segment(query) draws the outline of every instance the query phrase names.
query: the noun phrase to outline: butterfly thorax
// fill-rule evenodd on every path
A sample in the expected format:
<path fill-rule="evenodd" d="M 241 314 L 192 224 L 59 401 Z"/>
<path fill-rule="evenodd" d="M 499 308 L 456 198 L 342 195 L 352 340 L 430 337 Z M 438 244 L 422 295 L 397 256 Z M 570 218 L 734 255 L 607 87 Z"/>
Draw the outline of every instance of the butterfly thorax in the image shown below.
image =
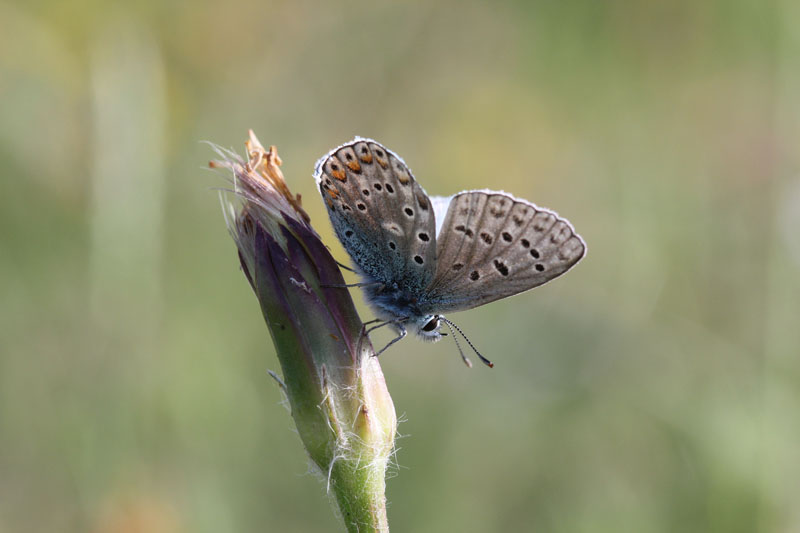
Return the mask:
<path fill-rule="evenodd" d="M 414 321 L 423 316 L 418 304 L 418 296 L 401 288 L 396 283 L 386 284 L 375 283 L 371 285 L 367 285 L 364 289 L 366 300 L 373 308 L 377 316 L 383 320 L 394 321 Z"/>
<path fill-rule="evenodd" d="M 415 294 L 401 288 L 396 284 L 388 284 L 374 283 L 364 287 L 366 301 L 370 304 L 378 318 L 389 323 L 397 332 L 403 332 L 408 329 L 425 340 L 437 342 L 441 337 L 438 315 L 423 312 L 419 305 L 418 298 Z"/>

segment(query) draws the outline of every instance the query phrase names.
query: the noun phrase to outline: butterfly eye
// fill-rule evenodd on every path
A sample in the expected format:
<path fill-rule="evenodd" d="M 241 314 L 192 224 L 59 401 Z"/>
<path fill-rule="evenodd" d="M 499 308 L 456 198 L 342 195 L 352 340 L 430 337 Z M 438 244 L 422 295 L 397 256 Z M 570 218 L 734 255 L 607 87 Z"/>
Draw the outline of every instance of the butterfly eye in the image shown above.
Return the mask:
<path fill-rule="evenodd" d="M 435 317 L 430 320 L 422 327 L 422 331 L 429 332 L 435 330 L 439 325 L 439 321 L 438 317 Z"/>

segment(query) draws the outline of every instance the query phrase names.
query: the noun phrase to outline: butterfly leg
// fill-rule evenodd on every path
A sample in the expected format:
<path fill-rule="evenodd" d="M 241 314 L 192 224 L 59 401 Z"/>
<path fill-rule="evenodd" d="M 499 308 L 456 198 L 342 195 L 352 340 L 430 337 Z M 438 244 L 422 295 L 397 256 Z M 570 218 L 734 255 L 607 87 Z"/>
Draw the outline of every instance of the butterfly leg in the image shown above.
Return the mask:
<path fill-rule="evenodd" d="M 401 320 L 385 321 L 381 322 L 381 321 L 377 319 L 369 322 L 369 323 L 382 322 L 366 330 L 363 334 L 366 338 L 372 331 L 385 326 L 391 324 L 397 327 L 399 330 L 398 336 L 391 341 L 379 351 L 374 354 L 376 357 L 382 353 L 393 344 L 404 338 L 407 334 L 407 330 Z"/>
<path fill-rule="evenodd" d="M 348 271 L 353 273 L 357 273 L 355 270 L 346 265 L 342 263 L 337 260 L 336 262 L 339 267 L 344 269 Z"/>
<path fill-rule="evenodd" d="M 374 358 L 378 356 L 386 350 L 392 345 L 401 340 L 407 335 L 407 329 L 399 322 L 388 322 L 396 325 L 400 330 L 398 336 L 391 341 L 379 351 L 374 354 Z M 380 327 L 379 325 L 375 327 Z"/>
<path fill-rule="evenodd" d="M 368 329 L 364 332 L 364 335 L 367 336 L 373 331 L 379 328 L 386 326 L 386 325 L 394 323 L 393 321 L 382 321 L 379 319 L 375 319 L 369 322 L 363 324 L 365 325 L 370 324 L 377 322 L 381 322 L 379 324 L 372 327 Z"/>
<path fill-rule="evenodd" d="M 357 287 L 361 288 L 369 286 L 381 286 L 385 285 L 381 282 L 359 282 L 361 283 L 347 284 L 324 284 L 320 286 L 323 288 L 342 288 Z"/>

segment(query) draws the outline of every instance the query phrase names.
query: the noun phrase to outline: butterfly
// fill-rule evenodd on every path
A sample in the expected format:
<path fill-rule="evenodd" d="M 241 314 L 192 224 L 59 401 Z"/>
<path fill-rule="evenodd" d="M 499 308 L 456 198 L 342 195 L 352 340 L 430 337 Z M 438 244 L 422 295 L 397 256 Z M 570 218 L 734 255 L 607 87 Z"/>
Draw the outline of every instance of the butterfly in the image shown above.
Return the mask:
<path fill-rule="evenodd" d="M 399 335 L 378 353 L 406 336 L 408 328 L 424 340 L 437 341 L 447 334 L 440 330 L 443 323 L 451 329 L 454 325 L 442 313 L 466 310 L 523 292 L 546 283 L 569 270 L 585 255 L 586 245 L 567 220 L 548 210 L 506 193 L 488 190 L 469 190 L 447 197 L 429 197 L 400 157 L 374 140 L 357 137 L 325 154 L 316 164 L 314 175 L 336 235 L 351 258 L 363 282 L 354 285 L 361 287 L 380 324 L 371 329 L 390 324 Z M 484 363 L 493 366 L 465 338 Z M 471 365 L 459 346 L 464 362 Z"/>

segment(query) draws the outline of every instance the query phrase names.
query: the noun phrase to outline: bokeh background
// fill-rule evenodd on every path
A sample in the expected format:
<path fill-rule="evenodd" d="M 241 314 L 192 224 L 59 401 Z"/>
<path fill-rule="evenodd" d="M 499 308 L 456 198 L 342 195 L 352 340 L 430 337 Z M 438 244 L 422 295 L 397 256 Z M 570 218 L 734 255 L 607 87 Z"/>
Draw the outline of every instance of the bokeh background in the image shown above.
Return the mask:
<path fill-rule="evenodd" d="M 403 424 L 388 494 L 392 531 L 703 532 L 800 532 L 800 246 L 800 4 L 792 0 L 446 2 L 56 2 L 0 2 L 0 532 L 324 532 L 339 528 L 267 370 L 279 367 L 257 303 L 243 277 L 214 192 L 228 177 L 205 168 L 213 153 L 204 139 L 242 151 L 248 127 L 281 151 L 286 176 L 337 257 L 344 259 L 310 175 L 317 157 L 355 135 L 374 137 L 404 157 L 429 194 L 488 187 L 509 191 L 568 216 L 589 244 L 587 259 L 563 278 L 532 292 L 453 317 L 497 367 L 465 369 L 453 344 L 406 341 L 382 356 L 383 369 Z"/>

